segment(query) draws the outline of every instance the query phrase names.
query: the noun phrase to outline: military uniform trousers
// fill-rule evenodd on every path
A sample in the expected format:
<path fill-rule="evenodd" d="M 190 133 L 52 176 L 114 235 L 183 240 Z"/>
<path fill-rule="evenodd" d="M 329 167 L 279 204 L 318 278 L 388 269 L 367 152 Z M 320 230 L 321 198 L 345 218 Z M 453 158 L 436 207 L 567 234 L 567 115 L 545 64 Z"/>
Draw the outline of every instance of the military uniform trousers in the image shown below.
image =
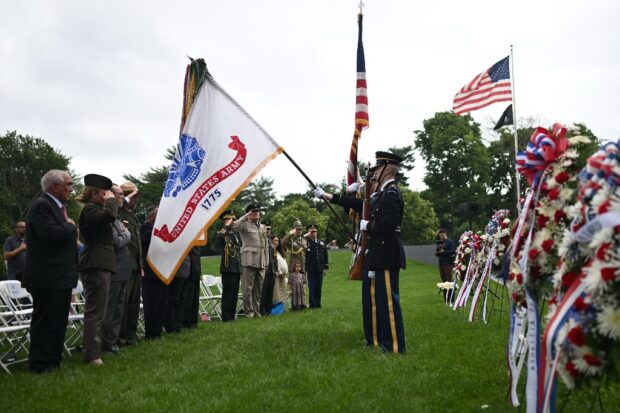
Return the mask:
<path fill-rule="evenodd" d="M 187 281 L 183 294 L 182 300 L 184 303 L 184 307 L 182 310 L 182 327 L 187 328 L 196 328 L 197 326 L 199 309 L 200 291 L 200 279 L 193 279 L 190 277 Z"/>
<path fill-rule="evenodd" d="M 376 270 L 374 279 L 368 278 L 368 269 L 366 268 L 363 275 L 362 298 L 364 333 L 367 345 L 382 348 L 385 352 L 405 353 L 405 343 L 404 328 L 400 303 L 399 288 L 399 269 L 392 269 Z"/>
<path fill-rule="evenodd" d="M 151 340 L 161 338 L 165 314 L 167 287 L 162 281 L 154 276 L 150 276 L 142 279 L 142 294 L 144 310 L 145 334 L 145 339 Z"/>
<path fill-rule="evenodd" d="M 125 306 L 125 291 L 126 281 L 112 281 L 110 284 L 108 299 L 106 313 L 103 328 L 103 350 L 108 351 L 113 350 L 119 346 L 119 336 L 123 318 L 123 314 Z"/>
<path fill-rule="evenodd" d="M 119 337 L 120 344 L 125 345 L 135 344 L 137 340 L 137 335 L 138 321 L 140 313 L 141 291 L 142 276 L 139 270 L 131 270 L 130 279 L 126 282 L 123 315 Z"/>
<path fill-rule="evenodd" d="M 265 269 L 257 268 L 244 265 L 241 277 L 241 286 L 243 293 L 243 309 L 246 317 L 260 317 L 260 303 L 262 291 L 262 287 L 265 275 Z"/>
<path fill-rule="evenodd" d="M 314 273 L 308 271 L 307 276 L 308 281 L 309 297 L 309 304 L 310 308 L 321 308 L 322 285 L 324 276 L 323 277 L 323 272 Z"/>
<path fill-rule="evenodd" d="M 234 320 L 236 316 L 241 273 L 223 272 L 222 274 L 222 282 L 223 286 L 221 306 L 222 314 L 222 321 L 226 322 Z"/>
<path fill-rule="evenodd" d="M 185 302 L 184 299 L 186 298 L 185 291 L 188 279 L 184 278 L 175 277 L 167 288 L 167 294 L 166 307 L 164 319 L 164 327 L 167 333 L 176 332 L 180 332 L 183 324 L 183 310 L 185 306 Z"/>
<path fill-rule="evenodd" d="M 82 280 L 84 288 L 85 303 L 84 320 L 84 361 L 89 361 L 101 358 L 103 329 L 103 325 L 105 317 L 109 290 L 111 279 L 111 272 L 98 269 L 89 269 L 82 272 Z"/>

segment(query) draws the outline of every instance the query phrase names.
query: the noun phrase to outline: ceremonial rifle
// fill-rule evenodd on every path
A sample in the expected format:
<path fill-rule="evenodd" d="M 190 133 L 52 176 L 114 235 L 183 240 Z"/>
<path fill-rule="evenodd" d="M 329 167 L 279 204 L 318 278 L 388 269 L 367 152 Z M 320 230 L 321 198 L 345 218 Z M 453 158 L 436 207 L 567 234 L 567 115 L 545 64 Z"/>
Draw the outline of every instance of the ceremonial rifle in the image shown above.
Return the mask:
<path fill-rule="evenodd" d="M 349 271 L 348 279 L 353 280 L 362 280 L 363 276 L 363 272 L 365 255 L 368 244 L 368 236 L 367 231 L 363 231 L 359 230 L 356 239 L 356 247 L 353 261 Z M 371 170 L 367 170 L 365 181 L 365 193 L 362 212 L 362 219 L 368 221 L 370 220 L 370 181 L 372 174 Z"/>

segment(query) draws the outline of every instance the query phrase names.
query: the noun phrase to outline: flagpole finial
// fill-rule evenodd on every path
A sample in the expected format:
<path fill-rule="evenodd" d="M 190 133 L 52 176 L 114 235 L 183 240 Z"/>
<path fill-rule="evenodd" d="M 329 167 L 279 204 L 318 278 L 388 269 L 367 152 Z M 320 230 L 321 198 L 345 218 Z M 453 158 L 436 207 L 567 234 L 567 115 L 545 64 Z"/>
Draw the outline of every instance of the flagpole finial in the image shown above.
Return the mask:
<path fill-rule="evenodd" d="M 360 0 L 358 7 L 359 9 L 359 13 L 362 14 L 362 10 L 365 5 L 363 2 L 363 0 Z"/>

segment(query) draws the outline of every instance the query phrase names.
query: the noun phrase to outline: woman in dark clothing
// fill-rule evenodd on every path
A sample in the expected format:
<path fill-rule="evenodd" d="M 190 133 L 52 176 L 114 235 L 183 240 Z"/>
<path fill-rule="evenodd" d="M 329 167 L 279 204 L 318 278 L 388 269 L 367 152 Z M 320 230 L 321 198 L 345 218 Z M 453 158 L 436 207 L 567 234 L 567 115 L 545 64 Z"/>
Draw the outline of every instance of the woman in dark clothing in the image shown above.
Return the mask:
<path fill-rule="evenodd" d="M 84 324 L 84 361 L 96 365 L 102 365 L 101 355 L 102 337 L 102 329 L 106 310 L 108 295 L 112 274 L 116 272 L 112 224 L 116 220 L 118 204 L 113 194 L 110 190 L 112 186 L 111 180 L 99 175 L 91 174 L 84 177 L 85 188 L 80 200 L 86 204 L 79 215 L 79 224 L 80 236 L 84 245 L 84 250 L 79 259 L 79 268 L 84 288 L 85 301 Z"/>

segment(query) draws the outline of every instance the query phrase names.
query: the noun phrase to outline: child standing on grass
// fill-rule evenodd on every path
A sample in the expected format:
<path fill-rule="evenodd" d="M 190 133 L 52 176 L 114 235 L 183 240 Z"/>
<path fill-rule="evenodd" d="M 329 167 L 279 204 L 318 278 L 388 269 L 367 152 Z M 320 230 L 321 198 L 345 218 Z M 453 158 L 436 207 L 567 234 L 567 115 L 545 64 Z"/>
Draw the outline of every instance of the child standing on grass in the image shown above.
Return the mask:
<path fill-rule="evenodd" d="M 300 262 L 296 262 L 293 268 L 293 272 L 290 274 L 289 283 L 291 287 L 291 303 L 293 311 L 297 311 L 302 310 L 306 308 L 305 299 L 305 291 L 304 284 L 306 284 L 306 277 L 304 273 L 302 273 L 302 267 Z"/>

